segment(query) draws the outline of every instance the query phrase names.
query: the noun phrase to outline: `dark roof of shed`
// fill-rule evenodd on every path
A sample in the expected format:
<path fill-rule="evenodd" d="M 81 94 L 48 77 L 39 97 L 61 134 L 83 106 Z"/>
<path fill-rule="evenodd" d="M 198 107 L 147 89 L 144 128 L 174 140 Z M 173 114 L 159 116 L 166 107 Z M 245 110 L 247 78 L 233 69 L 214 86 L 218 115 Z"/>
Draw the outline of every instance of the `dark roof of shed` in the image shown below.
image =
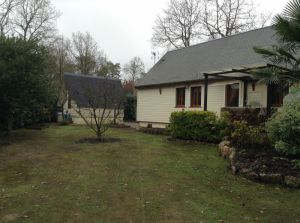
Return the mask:
<path fill-rule="evenodd" d="M 278 43 L 276 38 L 274 29 L 271 27 L 266 27 L 264 28 L 258 29 L 219 39 L 209 41 L 185 48 L 167 52 L 149 72 L 141 79 L 137 82 L 137 87 L 175 83 L 200 80 L 204 78 L 203 74 L 217 71 L 221 71 L 241 67 L 246 67 L 259 66 L 268 62 L 260 55 L 254 52 L 253 47 L 267 47 Z"/>
<path fill-rule="evenodd" d="M 84 108 L 91 107 L 91 100 L 93 104 L 97 104 L 97 108 L 103 108 L 104 106 L 107 108 L 113 108 L 121 103 L 123 99 L 124 93 L 122 86 L 121 80 L 105 77 L 99 77 L 87 75 L 83 75 L 66 73 L 64 75 L 64 79 L 67 91 L 71 97 L 76 103 L 79 107 Z M 106 107 L 105 105 L 105 101 L 107 101 Z M 107 100 L 104 100 L 106 96 Z"/>

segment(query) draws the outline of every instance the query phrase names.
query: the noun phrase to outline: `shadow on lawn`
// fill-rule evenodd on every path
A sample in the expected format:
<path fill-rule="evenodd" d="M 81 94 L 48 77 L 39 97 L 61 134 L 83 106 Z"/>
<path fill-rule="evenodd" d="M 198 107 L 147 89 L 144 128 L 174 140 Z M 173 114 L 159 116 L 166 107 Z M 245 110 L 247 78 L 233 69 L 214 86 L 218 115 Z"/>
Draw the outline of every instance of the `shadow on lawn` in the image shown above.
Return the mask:
<path fill-rule="evenodd" d="M 117 138 L 113 138 L 105 137 L 103 138 L 85 138 L 75 141 L 76 144 L 95 144 L 108 143 L 112 143 L 121 142 L 121 139 Z"/>
<path fill-rule="evenodd" d="M 4 147 L 6 147 L 16 142 L 20 143 L 19 142 L 29 141 L 35 139 L 35 138 L 37 134 L 33 134 L 33 131 L 31 130 L 25 130 L 25 129 L 23 130 L 13 131 L 10 135 L 4 134 L 0 135 L 0 149 Z"/>

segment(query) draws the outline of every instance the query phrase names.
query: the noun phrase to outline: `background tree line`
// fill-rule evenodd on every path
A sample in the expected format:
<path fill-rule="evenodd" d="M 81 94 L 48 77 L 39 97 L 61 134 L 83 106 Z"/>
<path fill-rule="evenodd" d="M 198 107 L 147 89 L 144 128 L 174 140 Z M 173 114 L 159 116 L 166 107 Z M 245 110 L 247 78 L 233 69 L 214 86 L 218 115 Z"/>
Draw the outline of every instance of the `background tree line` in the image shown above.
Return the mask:
<path fill-rule="evenodd" d="M 253 29 L 263 27 L 269 24 L 271 17 L 271 13 L 263 13 L 258 11 L 258 7 L 254 4 L 252 0 L 170 0 L 168 7 L 164 10 L 162 14 L 157 17 L 153 30 L 152 43 L 154 47 L 162 48 L 168 50 L 174 48 L 188 47 L 192 44 L 211 39 L 215 39 L 228 36 Z"/>
<path fill-rule="evenodd" d="M 54 118 L 53 114 L 57 105 L 62 105 L 66 100 L 66 92 L 64 86 L 63 76 L 65 72 L 69 72 L 88 75 L 96 75 L 120 78 L 123 73 L 124 86 L 130 98 L 130 103 L 136 105 L 134 86 L 135 82 L 145 74 L 145 65 L 139 57 L 135 57 L 122 67 L 121 65 L 110 60 L 101 49 L 90 33 L 74 32 L 70 38 L 64 37 L 58 33 L 56 23 L 61 13 L 55 9 L 50 0 L 0 0 L 0 52 L 0 77 L 2 94 L 0 104 L 1 110 L 0 114 L 1 128 L 8 130 L 12 128 L 44 120 L 50 120 Z M 269 18 L 267 14 L 260 15 L 251 0 L 170 0 L 169 6 L 157 19 L 154 27 L 152 41 L 154 46 L 166 48 L 175 48 L 186 47 L 206 39 L 212 39 L 227 36 L 254 28 L 264 26 Z M 32 83 L 25 88 L 26 84 L 21 81 L 22 77 L 26 83 Z M 18 63 L 18 66 L 10 66 L 9 63 Z M 32 58 L 39 63 L 33 65 Z M 46 109 L 50 114 L 45 115 Z M 13 91 L 9 89 L 18 89 L 18 91 Z M 132 107 L 128 110 L 135 111 Z M 20 103 L 26 101 L 31 103 Z M 38 85 L 43 87 L 38 89 Z M 44 96 L 38 99 L 40 95 Z M 43 97 L 48 100 L 42 100 Z"/>
<path fill-rule="evenodd" d="M 61 14 L 52 4 L 50 0 L 0 0 L 0 92 L 1 96 L 0 101 L 0 131 L 10 132 L 14 128 L 30 125 L 34 123 L 54 120 L 57 105 L 63 105 L 66 100 L 66 92 L 64 84 L 64 73 L 69 72 L 88 75 L 108 76 L 114 78 L 120 78 L 122 70 L 125 75 L 126 83 L 131 82 L 135 82 L 144 72 L 144 65 L 140 58 L 136 57 L 122 68 L 120 63 L 115 63 L 110 60 L 100 48 L 98 44 L 93 38 L 90 33 L 74 32 L 70 38 L 66 38 L 58 33 L 56 23 Z M 130 88 L 130 94 L 132 94 L 133 88 Z"/>

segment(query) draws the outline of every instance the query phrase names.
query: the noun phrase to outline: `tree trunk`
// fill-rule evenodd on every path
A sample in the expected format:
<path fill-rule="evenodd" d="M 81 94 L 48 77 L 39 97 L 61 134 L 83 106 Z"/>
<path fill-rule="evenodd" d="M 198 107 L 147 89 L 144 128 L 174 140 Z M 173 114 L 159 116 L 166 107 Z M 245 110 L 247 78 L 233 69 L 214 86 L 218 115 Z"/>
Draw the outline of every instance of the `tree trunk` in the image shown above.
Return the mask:
<path fill-rule="evenodd" d="M 7 128 L 7 135 L 10 136 L 13 129 L 13 120 L 11 117 L 8 119 Z"/>
<path fill-rule="evenodd" d="M 97 133 L 97 139 L 100 141 L 102 141 L 102 135 L 100 130 L 98 130 Z"/>
<path fill-rule="evenodd" d="M 117 117 L 116 112 L 117 114 L 116 109 L 114 109 L 114 117 L 113 122 L 115 126 L 117 123 Z"/>

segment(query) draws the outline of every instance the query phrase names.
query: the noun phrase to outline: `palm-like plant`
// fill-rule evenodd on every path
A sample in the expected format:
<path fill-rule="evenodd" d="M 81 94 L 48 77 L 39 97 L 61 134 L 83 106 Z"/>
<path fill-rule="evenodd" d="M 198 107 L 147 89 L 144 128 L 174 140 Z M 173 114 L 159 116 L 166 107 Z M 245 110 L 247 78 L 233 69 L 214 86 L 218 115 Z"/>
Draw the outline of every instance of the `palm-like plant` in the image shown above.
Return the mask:
<path fill-rule="evenodd" d="M 287 5 L 283 11 L 282 15 L 277 15 L 274 19 L 274 26 L 273 26 L 280 41 L 278 46 L 274 46 L 270 49 L 264 48 L 254 48 L 255 52 L 264 56 L 264 57 L 269 59 L 274 66 L 261 70 L 257 70 L 253 72 L 254 76 L 259 79 L 268 83 L 274 83 L 279 84 L 290 85 L 300 81 L 300 59 L 299 55 L 300 43 L 300 0 L 291 0 Z"/>

